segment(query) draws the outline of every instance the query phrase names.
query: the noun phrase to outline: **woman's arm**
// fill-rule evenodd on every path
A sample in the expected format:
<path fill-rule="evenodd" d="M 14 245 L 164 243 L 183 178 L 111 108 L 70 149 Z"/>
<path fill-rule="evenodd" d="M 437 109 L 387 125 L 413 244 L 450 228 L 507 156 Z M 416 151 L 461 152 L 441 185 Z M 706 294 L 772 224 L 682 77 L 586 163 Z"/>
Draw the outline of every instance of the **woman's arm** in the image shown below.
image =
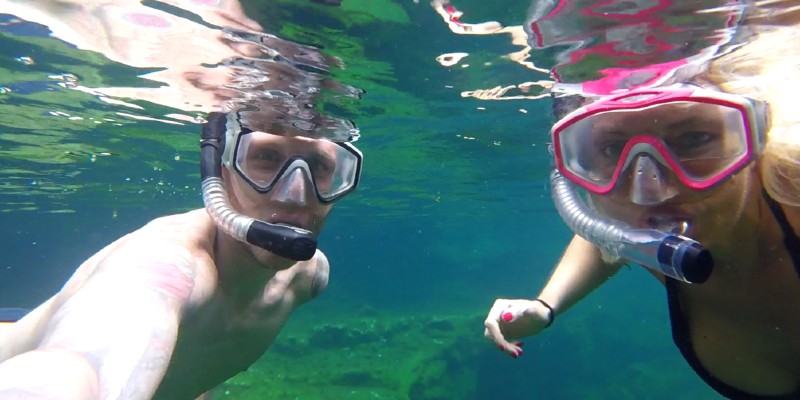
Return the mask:
<path fill-rule="evenodd" d="M 604 262 L 599 249 L 576 234 L 571 241 L 545 286 L 540 293 L 539 298 L 544 300 L 551 305 L 557 314 L 561 314 L 579 301 L 619 271 L 622 264 L 611 265 Z"/>
<path fill-rule="evenodd" d="M 497 299 L 489 312 L 485 322 L 485 337 L 494 342 L 502 350 L 515 357 L 522 353 L 519 342 L 510 343 L 509 340 L 536 335 L 549 325 L 557 314 L 561 314 L 598 287 L 617 272 L 621 265 L 617 264 L 611 265 L 603 261 L 600 250 L 589 242 L 576 235 L 568 246 L 545 286 L 536 300 L 514 299 Z"/>

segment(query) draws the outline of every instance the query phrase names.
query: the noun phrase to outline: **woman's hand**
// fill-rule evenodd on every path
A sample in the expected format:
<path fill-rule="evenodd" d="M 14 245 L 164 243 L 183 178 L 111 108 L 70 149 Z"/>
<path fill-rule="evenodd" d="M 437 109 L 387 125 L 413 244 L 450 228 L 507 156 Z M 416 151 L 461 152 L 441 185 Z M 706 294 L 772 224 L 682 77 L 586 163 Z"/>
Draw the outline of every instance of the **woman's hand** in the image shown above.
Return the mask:
<path fill-rule="evenodd" d="M 509 342 L 512 340 L 535 335 L 539 333 L 551 323 L 553 318 L 552 311 L 540 301 L 536 300 L 510 299 L 497 299 L 490 310 L 484 323 L 485 327 L 484 336 L 493 342 L 503 351 L 515 358 L 522 354 L 522 342 L 517 341 Z"/>

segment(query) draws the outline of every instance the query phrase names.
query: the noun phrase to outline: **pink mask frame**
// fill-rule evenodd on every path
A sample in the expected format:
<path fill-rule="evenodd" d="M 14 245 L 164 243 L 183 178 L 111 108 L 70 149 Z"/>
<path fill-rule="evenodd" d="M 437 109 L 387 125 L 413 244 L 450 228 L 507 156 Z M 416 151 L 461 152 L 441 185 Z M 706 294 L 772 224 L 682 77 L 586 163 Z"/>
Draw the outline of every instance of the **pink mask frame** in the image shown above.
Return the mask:
<path fill-rule="evenodd" d="M 671 169 L 682 184 L 694 190 L 703 190 L 713 187 L 732 175 L 754 160 L 763 148 L 768 124 L 766 103 L 762 101 L 683 84 L 659 88 L 643 88 L 603 97 L 596 101 L 571 112 L 556 123 L 551 130 L 551 136 L 556 166 L 560 173 L 576 184 L 593 193 L 606 194 L 612 191 L 618 182 L 619 177 L 635 157 L 643 153 L 651 156 Z M 669 149 L 660 138 L 645 134 L 632 137 L 627 142 L 618 159 L 617 165 L 608 183 L 601 184 L 581 176 L 570 169 L 563 158 L 562 135 L 577 123 L 589 117 L 603 112 L 627 110 L 636 110 L 676 102 L 689 102 L 718 105 L 737 110 L 741 116 L 744 130 L 746 148 L 742 156 L 725 168 L 701 179 L 689 175 L 671 154 Z"/>

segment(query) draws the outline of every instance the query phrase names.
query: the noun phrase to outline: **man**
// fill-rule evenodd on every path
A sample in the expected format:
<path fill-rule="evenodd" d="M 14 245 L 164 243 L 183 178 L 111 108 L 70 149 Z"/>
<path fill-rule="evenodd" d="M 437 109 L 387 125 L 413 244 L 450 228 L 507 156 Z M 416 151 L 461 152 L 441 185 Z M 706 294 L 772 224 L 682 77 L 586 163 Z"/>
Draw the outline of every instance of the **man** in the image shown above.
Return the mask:
<path fill-rule="evenodd" d="M 14 324 L 0 325 L 0 399 L 194 399 L 251 365 L 267 350 L 294 309 L 316 297 L 327 285 L 329 270 L 328 258 L 316 248 L 316 239 L 334 202 L 357 187 L 363 157 L 351 143 L 311 137 L 294 128 L 282 129 L 278 125 L 264 126 L 259 121 L 275 121 L 274 109 L 267 116 L 254 112 L 211 115 L 204 128 L 201 163 L 205 209 L 160 218 L 110 244 L 81 265 L 61 291 Z"/>

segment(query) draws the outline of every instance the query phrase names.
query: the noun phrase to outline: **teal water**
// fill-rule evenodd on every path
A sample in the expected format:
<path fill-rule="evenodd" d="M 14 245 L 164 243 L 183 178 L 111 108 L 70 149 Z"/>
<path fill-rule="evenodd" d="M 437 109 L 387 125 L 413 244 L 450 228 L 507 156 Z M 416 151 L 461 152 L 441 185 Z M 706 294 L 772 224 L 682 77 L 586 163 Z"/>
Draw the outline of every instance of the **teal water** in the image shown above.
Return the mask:
<path fill-rule="evenodd" d="M 533 297 L 539 291 L 571 236 L 555 211 L 548 193 L 550 103 L 546 100 L 483 101 L 459 96 L 461 91 L 517 84 L 547 77 L 502 57 L 518 49 L 506 35 L 482 36 L 454 35 L 425 0 L 345 0 L 341 8 L 289 0 L 244 3 L 245 11 L 270 33 L 319 48 L 344 60 L 348 68 L 333 73 L 338 81 L 366 90 L 362 99 L 340 110 L 362 130 L 357 144 L 366 157 L 360 189 L 337 204 L 319 242 L 332 264 L 331 282 L 323 297 L 299 310 L 261 362 L 223 387 L 217 396 L 235 399 L 710 399 L 717 398 L 690 370 L 671 343 L 664 290 L 642 269 L 627 269 L 566 314 L 541 336 L 526 339 L 525 355 L 514 361 L 483 340 L 482 319 L 496 297 Z M 124 98 L 139 110 L 101 101 L 99 96 L 59 86 L 73 74 L 86 87 L 156 87 L 139 76 L 152 70 L 132 67 L 48 36 L 48 27 L 5 17 L 0 38 L 0 85 L 9 89 L 0 98 L 0 231 L 3 240 L 0 267 L 0 306 L 33 307 L 57 291 L 78 264 L 111 241 L 158 216 L 200 207 L 197 141 L 200 126 L 164 117 L 168 114 L 201 115 L 139 99 Z M 529 2 L 504 0 L 491 2 L 463 1 L 458 6 L 483 20 L 498 20 L 509 26 L 523 23 Z M 457 51 L 470 52 L 470 66 L 443 67 L 434 60 L 438 55 Z M 173 123 L 131 118 L 130 113 Z"/>

